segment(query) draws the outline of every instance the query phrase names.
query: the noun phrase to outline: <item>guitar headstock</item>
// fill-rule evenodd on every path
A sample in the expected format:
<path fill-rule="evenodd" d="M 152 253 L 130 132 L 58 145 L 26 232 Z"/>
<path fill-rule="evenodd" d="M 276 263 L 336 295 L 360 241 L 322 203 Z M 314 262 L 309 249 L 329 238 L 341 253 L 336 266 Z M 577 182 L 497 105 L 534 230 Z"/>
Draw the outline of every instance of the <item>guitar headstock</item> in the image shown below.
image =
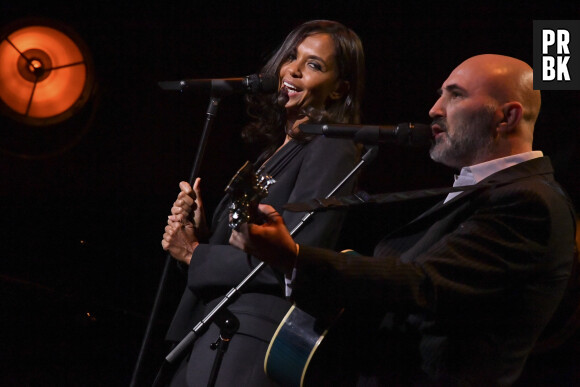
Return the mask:
<path fill-rule="evenodd" d="M 246 223 L 255 219 L 254 214 L 261 199 L 265 198 L 268 194 L 268 190 L 269 186 L 275 183 L 274 179 L 267 175 L 261 175 L 256 173 L 252 164 L 247 161 L 236 173 L 230 181 L 225 190 L 230 196 L 232 200 L 229 210 L 231 217 L 229 223 L 230 229 L 237 229 L 242 223 Z"/>

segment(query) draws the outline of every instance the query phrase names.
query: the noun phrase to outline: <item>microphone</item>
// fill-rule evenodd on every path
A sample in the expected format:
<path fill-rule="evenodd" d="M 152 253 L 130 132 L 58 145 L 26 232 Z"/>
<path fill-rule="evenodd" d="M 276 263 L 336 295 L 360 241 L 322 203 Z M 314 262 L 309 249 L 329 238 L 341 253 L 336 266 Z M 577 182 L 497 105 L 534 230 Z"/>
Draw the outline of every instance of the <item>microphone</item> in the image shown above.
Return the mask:
<path fill-rule="evenodd" d="M 335 137 L 352 138 L 353 141 L 365 144 L 390 143 L 412 147 L 430 147 L 433 137 L 430 125 L 415 123 L 401 123 L 395 126 L 389 125 L 378 126 L 360 125 L 338 124 L 300 124 L 299 127 L 303 133 L 310 134 L 323 135 L 327 137 Z"/>
<path fill-rule="evenodd" d="M 222 97 L 237 93 L 272 93 L 277 91 L 278 87 L 278 77 L 273 75 L 257 74 L 253 74 L 242 78 L 203 79 L 186 79 L 178 81 L 164 81 L 158 82 L 159 86 L 165 90 L 173 90 L 182 92 L 187 89 L 200 89 L 205 90 L 209 89 L 212 97 Z"/>

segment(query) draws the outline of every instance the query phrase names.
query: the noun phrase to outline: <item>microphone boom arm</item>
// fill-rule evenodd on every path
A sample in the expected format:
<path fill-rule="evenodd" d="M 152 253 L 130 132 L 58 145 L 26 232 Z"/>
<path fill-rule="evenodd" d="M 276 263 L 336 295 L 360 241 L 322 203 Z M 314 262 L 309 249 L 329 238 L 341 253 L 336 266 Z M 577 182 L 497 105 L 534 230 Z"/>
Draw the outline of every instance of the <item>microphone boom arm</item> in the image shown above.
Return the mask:
<path fill-rule="evenodd" d="M 425 147 L 431 145 L 432 136 L 432 132 L 429 125 L 416 123 L 402 123 L 395 126 L 391 125 L 375 126 L 368 125 L 326 124 L 303 124 L 299 125 L 300 130 L 305 133 L 310 134 L 323 135 L 327 137 L 342 137 L 351 138 L 356 142 L 364 144 L 391 143 L 399 145 L 415 147 Z"/>

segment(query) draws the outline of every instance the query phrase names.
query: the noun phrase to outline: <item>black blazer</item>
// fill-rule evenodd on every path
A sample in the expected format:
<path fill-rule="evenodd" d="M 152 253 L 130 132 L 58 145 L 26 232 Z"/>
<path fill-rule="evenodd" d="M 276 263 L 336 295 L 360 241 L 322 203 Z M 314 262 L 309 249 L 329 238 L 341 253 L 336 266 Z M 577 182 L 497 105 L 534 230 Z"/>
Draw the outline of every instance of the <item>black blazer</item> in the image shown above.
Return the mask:
<path fill-rule="evenodd" d="M 573 260 L 575 217 L 571 203 L 555 180 L 549 158 L 543 157 L 522 163 L 493 174 L 480 183 L 482 188 L 461 194 L 445 204 L 440 203 L 406 226 L 385 238 L 376 246 L 374 257 L 355 257 L 301 245 L 293 294 L 299 306 L 312 313 L 320 313 L 321 307 L 333 309 L 342 305 L 370 318 L 367 323 L 374 324 L 370 317 L 385 316 L 381 329 L 373 335 L 374 348 L 364 341 L 365 371 L 384 384 L 428 384 L 435 381 L 445 384 L 510 385 L 516 380 L 533 345 L 555 310 L 566 286 Z M 397 342 L 396 347 L 388 342 L 392 338 Z"/>
<path fill-rule="evenodd" d="M 351 140 L 326 138 L 318 135 L 310 142 L 302 144 L 292 140 L 277 152 L 265 165 L 265 172 L 277 180 L 269 189 L 269 194 L 262 202 L 272 205 L 282 214 L 287 226 L 292 230 L 306 213 L 285 212 L 282 206 L 288 202 L 305 200 L 326 195 L 351 171 L 358 161 L 359 151 Z M 270 384 L 263 370 L 263 363 L 267 346 L 279 323 L 291 305 L 285 298 L 283 276 L 267 266 L 244 288 L 244 294 L 228 308 L 240 321 L 239 330 L 231 341 L 223 361 L 216 386 L 243 385 L 261 386 Z M 212 310 L 229 290 L 240 284 L 260 261 L 252 257 L 249 263 L 245 253 L 229 244 L 228 209 L 229 200 L 226 196 L 219 204 L 213 216 L 212 225 L 212 235 L 208 243 L 200 244 L 194 252 L 187 273 L 187 285 L 166 337 L 170 341 L 178 342 L 208 313 Z M 173 384 L 182 385 L 187 374 L 187 385 L 206 385 L 216 352 L 209 349 L 209 345 L 217 339 L 219 331 L 213 323 L 210 328 L 195 344 L 188 364 L 184 365 L 182 379 Z M 336 213 L 315 214 L 294 236 L 298 242 L 334 249 L 345 213 Z M 355 181 L 349 180 L 338 193 L 351 194 Z"/>

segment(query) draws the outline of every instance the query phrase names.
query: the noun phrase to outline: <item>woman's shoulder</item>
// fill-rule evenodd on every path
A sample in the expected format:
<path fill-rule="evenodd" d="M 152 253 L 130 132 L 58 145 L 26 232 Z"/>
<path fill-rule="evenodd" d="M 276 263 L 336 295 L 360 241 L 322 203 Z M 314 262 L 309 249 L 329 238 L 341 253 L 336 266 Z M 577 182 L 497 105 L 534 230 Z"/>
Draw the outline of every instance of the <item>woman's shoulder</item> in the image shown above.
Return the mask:
<path fill-rule="evenodd" d="M 311 140 L 304 145 L 306 150 L 311 151 L 325 151 L 334 153 L 335 152 L 342 152 L 349 153 L 356 152 L 359 147 L 357 144 L 350 139 L 340 138 L 334 138 L 328 137 L 321 135 L 315 135 Z"/>

